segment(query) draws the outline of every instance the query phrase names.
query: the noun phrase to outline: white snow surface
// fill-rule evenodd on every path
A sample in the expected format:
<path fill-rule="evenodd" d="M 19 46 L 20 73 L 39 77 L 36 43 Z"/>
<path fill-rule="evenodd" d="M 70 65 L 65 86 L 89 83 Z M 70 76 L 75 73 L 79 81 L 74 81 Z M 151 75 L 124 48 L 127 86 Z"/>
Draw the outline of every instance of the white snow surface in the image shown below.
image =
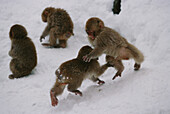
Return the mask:
<path fill-rule="evenodd" d="M 113 0 L 0 0 L 0 114 L 170 114 L 170 35 L 170 0 L 122 0 L 122 10 L 120 15 L 113 15 L 111 10 L 112 8 Z M 49 92 L 55 81 L 55 70 L 59 67 L 61 63 L 76 57 L 79 49 L 85 45 L 90 45 L 88 41 L 87 36 L 84 29 L 87 19 L 94 16 L 101 18 L 105 23 L 105 25 L 116 30 L 130 42 L 143 52 L 145 59 L 139 71 L 133 71 L 134 60 L 123 61 L 125 68 L 121 78 L 112 79 L 116 71 L 114 68 L 109 68 L 100 78 L 106 82 L 104 85 L 100 86 L 88 80 L 85 80 L 79 90 L 83 91 L 83 97 L 77 96 L 69 92 L 65 89 L 63 94 L 58 97 L 59 103 L 57 107 L 52 107 L 51 105 Z M 18 79 L 10 80 L 7 75 L 11 74 L 9 67 L 9 63 L 11 59 L 8 54 L 10 48 L 11 42 L 8 35 L 10 27 L 15 24 L 21 24 L 26 27 L 29 36 L 33 41 L 36 47 L 38 58 L 38 64 L 30 76 Z M 50 6 L 66 9 L 70 15 L 74 23 L 74 32 L 75 36 L 71 37 L 68 41 L 68 47 L 64 49 L 51 49 L 43 47 L 39 41 L 40 36 L 46 25 L 41 19 L 41 14 L 44 8 L 49 7 Z M 105 55 L 102 55 L 99 60 L 101 65 L 105 63 Z M 49 39 L 46 36 L 46 41 Z"/>

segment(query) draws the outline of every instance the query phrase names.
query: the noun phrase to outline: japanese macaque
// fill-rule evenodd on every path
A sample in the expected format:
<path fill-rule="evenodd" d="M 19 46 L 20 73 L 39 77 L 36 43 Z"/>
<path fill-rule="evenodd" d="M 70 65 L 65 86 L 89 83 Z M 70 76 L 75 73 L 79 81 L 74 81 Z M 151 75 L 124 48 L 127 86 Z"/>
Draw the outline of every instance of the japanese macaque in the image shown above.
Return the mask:
<path fill-rule="evenodd" d="M 49 43 L 42 43 L 42 45 L 56 48 L 65 48 L 67 45 L 67 41 L 73 34 L 74 36 L 73 29 L 73 23 L 68 13 L 63 9 L 61 9 L 57 8 L 57 9 L 52 7 L 48 7 L 46 8 L 45 8 L 41 15 L 42 19 L 43 22 L 47 22 L 47 25 L 40 38 L 40 41 L 41 43 L 43 38 L 44 40 L 46 36 L 49 35 Z M 57 43 L 57 38 L 58 40 L 59 43 Z"/>
<path fill-rule="evenodd" d="M 10 80 L 11 79 L 23 77 L 29 75 L 37 64 L 37 55 L 36 50 L 34 44 L 28 36 L 27 38 L 27 32 L 25 28 L 21 25 L 15 24 L 17 25 L 13 25 L 10 29 L 9 36 L 11 40 L 11 48 L 9 52 L 9 56 L 13 57 L 10 63 L 10 70 L 11 70 L 13 74 L 9 75 Z"/>
<path fill-rule="evenodd" d="M 122 60 L 128 60 L 132 58 L 135 61 L 134 70 L 139 70 L 140 67 L 142 62 L 144 61 L 144 57 L 141 51 L 139 51 L 136 47 L 131 44 L 123 37 L 117 32 L 111 28 L 105 27 L 104 22 L 100 19 L 96 17 L 93 17 L 89 19 L 88 20 L 86 23 L 85 29 L 88 35 L 89 42 L 94 46 L 94 50 L 85 56 L 83 58 L 84 61 L 88 62 L 92 59 L 96 58 L 100 56 L 104 53 L 106 54 L 106 61 L 109 64 L 113 65 L 117 70 L 117 72 L 113 78 L 113 81 L 116 77 L 120 76 L 121 78 L 121 74 L 124 69 L 124 67 L 122 63 Z"/>
<path fill-rule="evenodd" d="M 69 91 L 78 95 L 82 96 L 82 92 L 77 89 L 81 86 L 81 85 L 84 79 L 88 78 L 94 82 L 98 81 L 98 84 L 102 84 L 106 83 L 98 78 L 98 77 L 103 74 L 108 67 L 110 67 L 110 65 L 109 64 L 105 64 L 101 66 L 100 65 L 97 60 L 97 58 L 93 59 L 89 62 L 84 62 L 82 58 L 87 54 L 91 52 L 93 49 L 89 46 L 83 46 L 80 50 L 78 54 L 77 58 L 70 60 L 61 64 L 59 68 L 57 69 L 55 73 L 57 78 L 55 83 L 53 87 L 50 92 L 52 106 L 56 106 L 58 103 L 58 99 L 55 97 L 63 93 L 63 91 L 66 85 L 68 85 L 68 91 Z"/>

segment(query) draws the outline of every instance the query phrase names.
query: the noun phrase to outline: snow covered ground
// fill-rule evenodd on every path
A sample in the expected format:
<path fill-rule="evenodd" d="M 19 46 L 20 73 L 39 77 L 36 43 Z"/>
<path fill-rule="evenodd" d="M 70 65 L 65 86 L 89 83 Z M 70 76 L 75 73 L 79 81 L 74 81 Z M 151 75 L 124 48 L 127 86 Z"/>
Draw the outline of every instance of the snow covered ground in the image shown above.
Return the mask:
<path fill-rule="evenodd" d="M 113 15 L 112 10 L 111 12 L 113 0 L 0 0 L 0 114 L 170 114 L 170 32 L 170 0 L 122 0 L 122 10 L 120 15 Z M 55 81 L 55 77 L 54 73 L 60 64 L 77 56 L 78 51 L 82 46 L 89 44 L 84 29 L 85 23 L 91 16 L 96 16 L 102 19 L 106 23 L 104 24 L 118 31 L 130 42 L 140 49 L 145 54 L 145 59 L 141 69 L 137 72 L 133 70 L 134 60 L 124 61 L 125 67 L 122 77 L 115 80 L 111 80 L 116 71 L 112 68 L 109 68 L 100 78 L 106 82 L 104 85 L 100 86 L 88 80 L 84 81 L 80 89 L 83 93 L 83 97 L 77 96 L 65 90 L 63 94 L 59 98 L 59 104 L 56 108 L 51 106 L 49 92 Z M 8 34 L 10 27 L 14 24 L 21 24 L 25 26 L 28 32 L 28 36 L 32 39 L 36 46 L 38 57 L 38 65 L 30 76 L 24 78 L 12 80 L 8 79 L 8 75 L 11 73 L 9 69 L 9 63 L 11 59 L 8 55 L 11 43 Z M 39 41 L 39 38 L 46 24 L 42 22 L 40 16 L 43 9 L 48 6 L 52 6 L 58 8 L 65 8 L 70 15 L 74 23 L 74 30 L 75 36 L 70 38 L 68 42 L 68 48 L 64 49 L 50 49 L 43 47 Z M 100 64 L 105 64 L 104 55 L 99 60 Z"/>

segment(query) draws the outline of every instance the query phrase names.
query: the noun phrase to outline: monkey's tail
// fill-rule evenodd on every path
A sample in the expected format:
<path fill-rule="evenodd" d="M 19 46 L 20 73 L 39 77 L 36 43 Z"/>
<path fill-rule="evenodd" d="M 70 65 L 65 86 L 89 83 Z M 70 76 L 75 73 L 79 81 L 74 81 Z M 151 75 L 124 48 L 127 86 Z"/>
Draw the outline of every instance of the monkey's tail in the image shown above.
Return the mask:
<path fill-rule="evenodd" d="M 141 64 L 144 60 L 144 56 L 142 52 L 133 45 L 129 43 L 128 42 L 128 47 L 127 47 L 131 52 L 132 55 L 134 59 L 137 64 Z"/>

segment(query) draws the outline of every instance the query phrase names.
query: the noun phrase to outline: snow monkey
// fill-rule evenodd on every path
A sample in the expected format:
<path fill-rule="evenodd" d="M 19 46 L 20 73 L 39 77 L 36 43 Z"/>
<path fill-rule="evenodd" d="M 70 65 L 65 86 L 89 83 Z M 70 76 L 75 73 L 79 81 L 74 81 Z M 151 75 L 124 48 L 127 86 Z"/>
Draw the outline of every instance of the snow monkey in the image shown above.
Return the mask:
<path fill-rule="evenodd" d="M 49 43 L 42 43 L 42 45 L 47 46 L 53 47 L 56 48 L 65 48 L 67 45 L 67 40 L 72 36 L 70 35 L 74 35 L 73 30 L 73 23 L 68 13 L 63 9 L 61 9 L 57 8 L 57 9 L 52 7 L 49 7 L 45 8 L 41 15 L 42 19 L 43 22 L 47 22 L 47 25 L 40 38 L 40 41 L 41 43 L 43 38 L 44 40 L 46 36 L 49 35 Z M 59 43 L 57 45 L 57 38 Z"/>
<path fill-rule="evenodd" d="M 10 28 L 9 36 L 11 40 L 11 48 L 9 52 L 9 56 L 13 57 L 10 63 L 10 70 L 11 70 L 13 74 L 9 75 L 10 80 L 11 79 L 18 78 L 29 75 L 34 68 L 37 64 L 37 55 L 35 47 L 33 43 L 29 37 L 27 37 L 27 33 L 26 28 L 21 25 L 16 25 L 18 24 L 14 25 Z"/>
<path fill-rule="evenodd" d="M 55 97 L 63 93 L 63 91 L 66 85 L 68 85 L 68 91 L 75 93 L 77 95 L 78 95 L 82 96 L 82 92 L 81 92 L 76 88 L 79 88 L 81 85 L 84 79 L 88 78 L 94 82 L 98 81 L 98 84 L 102 84 L 106 83 L 98 78 L 98 77 L 103 74 L 108 67 L 110 67 L 110 65 L 109 64 L 105 64 L 101 66 L 100 65 L 97 60 L 96 58 L 91 60 L 90 62 L 84 62 L 82 58 L 84 56 L 92 51 L 92 48 L 89 46 L 83 46 L 80 50 L 77 57 L 76 58 L 65 62 L 61 64 L 59 68 L 57 69 L 55 73 L 57 78 L 55 83 L 53 87 L 50 92 L 52 106 L 56 106 L 58 103 L 58 99 Z"/>
<path fill-rule="evenodd" d="M 117 72 L 113 78 L 113 81 L 116 77 L 120 76 L 121 78 L 121 74 L 124 69 L 124 67 L 122 63 L 122 60 L 128 60 L 132 57 L 135 61 L 134 70 L 139 70 L 140 67 L 142 62 L 144 61 L 144 57 L 141 51 L 139 51 L 136 47 L 131 44 L 123 37 L 117 32 L 114 30 L 108 27 L 105 27 L 104 22 L 100 19 L 96 17 L 91 17 L 93 18 L 88 19 L 85 26 L 85 29 L 88 35 L 89 42 L 94 46 L 94 50 L 85 56 L 83 58 L 84 61 L 88 62 L 92 59 L 96 58 L 100 56 L 104 53 L 106 54 L 106 62 L 107 62 L 112 65 L 117 69 Z"/>

